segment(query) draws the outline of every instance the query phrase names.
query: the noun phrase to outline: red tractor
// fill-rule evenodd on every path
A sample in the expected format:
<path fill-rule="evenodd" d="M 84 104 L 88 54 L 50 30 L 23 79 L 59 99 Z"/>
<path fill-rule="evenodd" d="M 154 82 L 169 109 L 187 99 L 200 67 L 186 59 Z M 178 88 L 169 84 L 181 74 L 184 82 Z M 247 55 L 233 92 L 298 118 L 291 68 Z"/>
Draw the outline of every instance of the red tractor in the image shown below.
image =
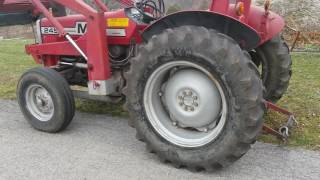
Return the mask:
<path fill-rule="evenodd" d="M 60 0 L 45 1 L 35 0 L 3 0 L 0 4 L 2 15 L 2 24 L 12 24 L 12 19 L 22 24 L 36 19 L 36 44 L 26 45 L 26 52 L 32 56 L 36 62 L 44 67 L 32 69 L 23 74 L 16 89 L 20 107 L 25 117 L 33 127 L 41 131 L 55 133 L 63 130 L 70 124 L 75 112 L 75 97 L 111 102 L 126 101 L 126 107 L 130 114 L 130 124 L 137 129 L 137 139 L 145 142 L 149 151 L 155 153 L 165 162 L 170 162 L 177 167 L 185 167 L 191 170 L 215 170 L 229 165 L 244 155 L 255 141 L 263 125 L 263 116 L 266 110 L 266 101 L 275 102 L 280 99 L 287 89 L 291 75 L 291 60 L 288 47 L 280 36 L 285 24 L 282 18 L 269 10 L 270 3 L 266 0 L 265 7 L 261 8 L 251 4 L 251 0 L 213 0 L 209 10 L 202 11 L 198 10 L 183 11 L 166 15 L 164 0 L 142 0 L 138 1 L 122 0 L 121 2 L 126 8 L 109 12 L 106 5 L 99 0 L 94 0 L 95 7 L 90 6 L 81 0 L 68 1 Z M 80 13 L 76 15 L 66 15 L 65 7 Z"/>

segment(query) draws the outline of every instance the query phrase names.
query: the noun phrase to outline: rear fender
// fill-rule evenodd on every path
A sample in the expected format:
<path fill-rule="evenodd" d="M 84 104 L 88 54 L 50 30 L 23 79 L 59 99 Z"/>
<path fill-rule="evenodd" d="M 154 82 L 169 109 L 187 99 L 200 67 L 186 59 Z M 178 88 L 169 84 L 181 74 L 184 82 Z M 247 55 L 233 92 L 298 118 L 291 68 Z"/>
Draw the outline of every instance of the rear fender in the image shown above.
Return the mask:
<path fill-rule="evenodd" d="M 256 6 L 251 6 L 251 8 L 247 18 L 248 20 L 248 24 L 258 32 L 261 38 L 260 44 L 262 44 L 276 36 L 283 31 L 283 30 L 285 26 L 285 22 L 283 18 L 277 14 L 273 12 L 269 11 L 267 15 L 264 9 Z"/>
<path fill-rule="evenodd" d="M 259 45 L 260 41 L 260 37 L 256 30 L 234 18 L 229 16 L 224 15 L 217 13 L 206 11 L 184 11 L 176 13 L 164 17 L 155 22 L 146 28 L 142 34 L 143 40 L 147 41 L 154 35 L 159 34 L 166 29 L 170 28 L 174 28 L 187 25 L 202 26 L 209 29 L 214 29 L 221 33 L 225 34 L 234 39 L 243 49 L 248 50 L 253 49 Z"/>

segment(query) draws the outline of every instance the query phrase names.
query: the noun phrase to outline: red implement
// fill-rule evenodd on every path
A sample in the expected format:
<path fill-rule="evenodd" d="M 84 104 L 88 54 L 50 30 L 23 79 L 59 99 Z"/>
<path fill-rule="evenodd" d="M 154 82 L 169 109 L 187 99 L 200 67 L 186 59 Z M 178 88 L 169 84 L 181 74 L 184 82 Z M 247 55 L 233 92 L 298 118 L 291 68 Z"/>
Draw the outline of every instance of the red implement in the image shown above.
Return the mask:
<path fill-rule="evenodd" d="M 288 116 L 288 120 L 285 124 L 280 127 L 278 131 L 273 129 L 270 127 L 264 124 L 263 131 L 265 134 L 270 134 L 276 137 L 281 140 L 285 141 L 285 143 L 288 139 L 290 135 L 290 131 L 294 126 L 298 124 L 298 123 L 293 113 L 270 102 L 266 102 L 266 104 L 267 108 L 279 113 Z"/>

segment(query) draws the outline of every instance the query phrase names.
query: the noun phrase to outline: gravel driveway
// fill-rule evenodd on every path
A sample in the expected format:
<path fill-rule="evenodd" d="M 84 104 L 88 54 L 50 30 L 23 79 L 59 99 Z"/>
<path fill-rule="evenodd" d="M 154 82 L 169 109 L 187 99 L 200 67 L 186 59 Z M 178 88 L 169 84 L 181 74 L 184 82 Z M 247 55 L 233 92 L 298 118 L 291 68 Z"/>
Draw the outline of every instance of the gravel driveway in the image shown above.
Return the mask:
<path fill-rule="evenodd" d="M 21 114 L 16 101 L 0 101 L 0 179 L 18 179 L 45 179 L 64 180 L 73 179 L 77 180 L 86 179 L 131 179 L 159 179 L 163 180 L 176 179 L 243 179 L 247 180 L 254 179 L 264 179 L 268 180 L 277 179 L 293 179 L 320 180 L 320 152 L 316 152 L 299 149 L 293 149 L 283 148 L 269 144 L 257 143 L 250 152 L 239 161 L 230 167 L 221 171 L 214 173 L 193 173 L 183 169 L 177 169 L 167 164 L 162 164 L 155 155 L 146 152 L 144 144 L 135 139 L 135 130 L 127 126 L 127 120 L 108 116 L 82 113 L 77 113 L 75 118 L 67 130 L 59 134 L 48 134 L 36 131 L 29 126 Z"/>

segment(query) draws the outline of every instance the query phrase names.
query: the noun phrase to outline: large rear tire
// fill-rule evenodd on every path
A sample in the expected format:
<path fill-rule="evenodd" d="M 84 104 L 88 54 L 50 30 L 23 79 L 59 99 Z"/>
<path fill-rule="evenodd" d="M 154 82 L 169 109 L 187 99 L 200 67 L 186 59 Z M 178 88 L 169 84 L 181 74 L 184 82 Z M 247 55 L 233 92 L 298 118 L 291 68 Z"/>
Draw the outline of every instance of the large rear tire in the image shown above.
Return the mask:
<path fill-rule="evenodd" d="M 17 95 L 20 108 L 28 122 L 36 129 L 42 131 L 51 133 L 55 133 L 63 130 L 69 125 L 73 118 L 75 110 L 75 104 L 73 95 L 68 83 L 66 81 L 59 73 L 51 69 L 47 68 L 35 68 L 30 70 L 23 74 L 18 84 L 17 91 Z"/>
<path fill-rule="evenodd" d="M 287 45 L 280 36 L 277 36 L 272 39 L 259 47 L 253 52 L 250 53 L 255 64 L 262 67 L 261 74 L 261 78 L 265 87 L 266 91 L 264 96 L 266 100 L 276 103 L 279 99 L 280 100 L 287 90 L 291 78 L 292 72 L 291 66 L 292 62 L 289 49 Z"/>
<path fill-rule="evenodd" d="M 249 55 L 242 51 L 236 42 L 230 38 L 213 30 L 208 30 L 203 27 L 185 26 L 173 29 L 169 29 L 149 40 L 147 44 L 142 45 L 136 58 L 132 60 L 131 69 L 126 73 L 127 85 L 124 92 L 127 98 L 127 107 L 137 132 L 137 138 L 145 142 L 149 150 L 157 154 L 161 160 L 172 163 L 177 167 L 186 167 L 191 170 L 202 170 L 213 171 L 229 165 L 241 157 L 250 149 L 250 145 L 254 143 L 262 127 L 265 108 L 263 97 L 263 86 L 255 66 L 250 59 Z"/>

